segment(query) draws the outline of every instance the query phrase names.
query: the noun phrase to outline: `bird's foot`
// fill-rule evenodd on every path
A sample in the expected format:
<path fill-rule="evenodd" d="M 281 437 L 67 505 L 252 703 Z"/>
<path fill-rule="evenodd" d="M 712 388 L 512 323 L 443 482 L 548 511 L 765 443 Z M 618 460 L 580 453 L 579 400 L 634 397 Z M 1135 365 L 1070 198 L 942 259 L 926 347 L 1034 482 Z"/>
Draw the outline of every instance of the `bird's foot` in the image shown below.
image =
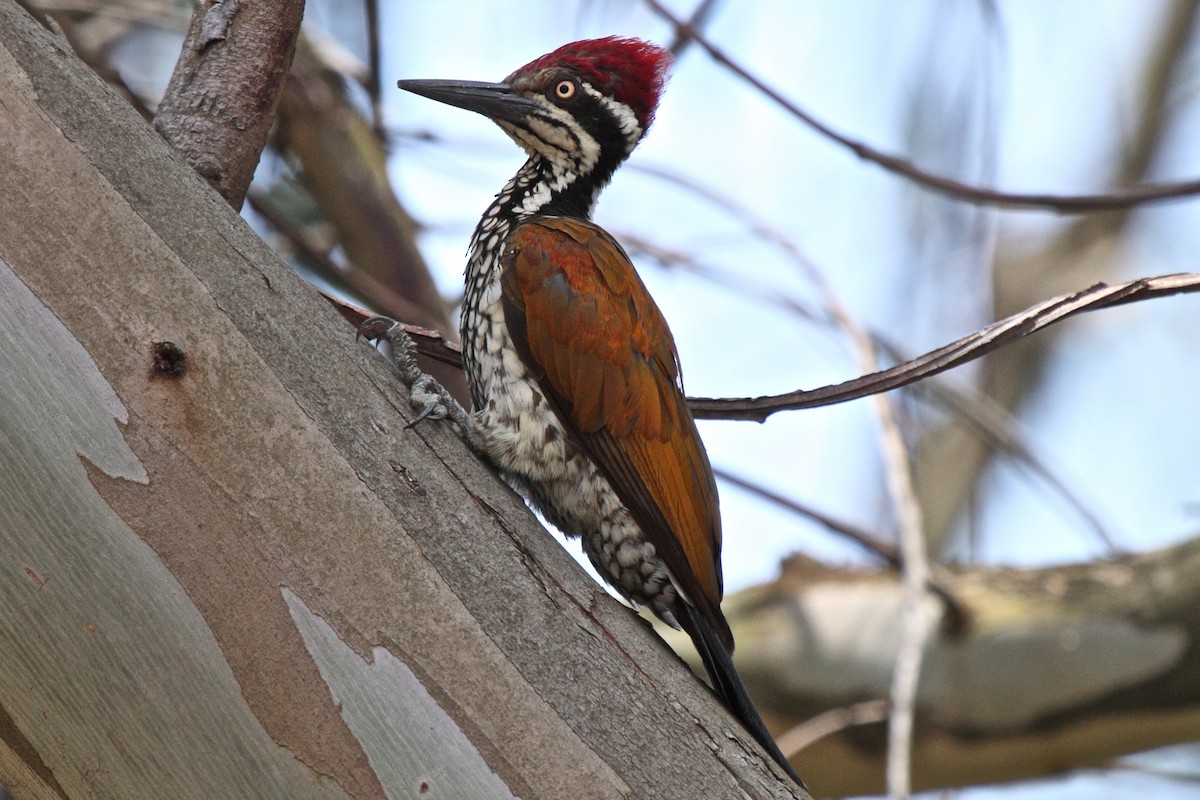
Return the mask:
<path fill-rule="evenodd" d="M 430 375 L 422 371 L 417 361 L 417 345 L 401 325 L 390 318 L 378 316 L 367 320 L 359 326 L 358 335 L 377 344 L 382 340 L 391 345 L 391 359 L 402 379 L 409 388 L 409 401 L 417 414 L 406 427 L 411 428 L 426 419 L 438 420 L 448 419 L 461 429 L 468 442 L 474 444 L 475 430 L 470 414 L 452 397 L 446 388 Z"/>

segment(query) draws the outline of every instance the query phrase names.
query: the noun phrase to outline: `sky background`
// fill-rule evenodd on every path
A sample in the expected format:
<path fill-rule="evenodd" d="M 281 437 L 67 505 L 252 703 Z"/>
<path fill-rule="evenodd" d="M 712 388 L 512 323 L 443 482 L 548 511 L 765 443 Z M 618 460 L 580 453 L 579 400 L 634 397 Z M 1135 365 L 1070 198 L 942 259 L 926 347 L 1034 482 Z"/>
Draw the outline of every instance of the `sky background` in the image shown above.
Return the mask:
<path fill-rule="evenodd" d="M 644 240 L 690 256 L 719 282 L 682 267 L 664 269 L 630 248 L 675 334 L 689 395 L 742 396 L 813 388 L 861 374 L 844 336 L 780 307 L 783 301 L 820 309 L 817 293 L 802 269 L 725 212 L 653 173 L 665 170 L 722 194 L 789 239 L 858 321 L 916 355 L 993 321 L 985 279 L 997 253 L 1035 252 L 1069 220 L 1046 212 L 981 209 L 936 197 L 830 143 L 751 90 L 693 46 L 677 62 L 654 128 L 599 202 L 595 220 L 628 243 Z M 1115 156 L 1130 138 L 1142 64 L 1169 5 L 1165 0 L 904 0 L 727 2 L 709 20 L 705 33 L 735 59 L 811 113 L 849 136 L 964 181 L 1016 191 L 1078 194 L 1105 190 Z M 1129 550 L 1147 550 L 1194 536 L 1200 524 L 1200 424 L 1196 411 L 1200 298 L 1184 296 L 1093 314 L 1066 323 L 1049 381 L 1020 411 L 1018 422 L 1032 448 Z M 466 245 L 476 219 L 524 157 L 487 119 L 394 90 L 395 78 L 499 79 L 528 61 L 571 40 L 618 33 L 670 44 L 671 29 L 637 0 L 493 3 L 382 2 L 384 117 L 395 137 L 392 177 L 401 200 L 426 228 L 420 242 L 446 297 L 460 293 Z M 832 408 L 775 414 L 767 423 L 700 422 L 713 465 L 885 536 L 893 534 L 871 404 L 859 401 Z M 1007 461 L 989 472 L 971 521 L 976 558 L 984 563 L 1032 566 L 1094 559 L 1107 551 L 1078 513 L 1024 467 Z M 810 522 L 722 484 L 727 592 L 773 578 L 781 558 L 796 550 L 833 563 L 867 563 L 858 549 Z M 1194 748 L 1178 748 L 1149 758 L 1154 768 L 1188 771 L 1191 782 L 1132 772 L 1080 773 L 1064 779 L 958 793 L 968 798 L 1133 797 L 1200 798 L 1200 761 Z M 1119 279 L 1200 270 L 1200 202 L 1192 200 L 1140 210 L 1122 246 Z M 1162 181 L 1200 176 L 1200 63 L 1194 51 L 1185 58 L 1170 103 L 1176 114 L 1151 176 Z M 366 49 L 360 3 L 310 0 L 307 21 L 362 58 Z M 967 366 L 945 379 L 968 384 L 979 372 Z M 687 17 L 697 0 L 672 0 L 666 5 Z"/>

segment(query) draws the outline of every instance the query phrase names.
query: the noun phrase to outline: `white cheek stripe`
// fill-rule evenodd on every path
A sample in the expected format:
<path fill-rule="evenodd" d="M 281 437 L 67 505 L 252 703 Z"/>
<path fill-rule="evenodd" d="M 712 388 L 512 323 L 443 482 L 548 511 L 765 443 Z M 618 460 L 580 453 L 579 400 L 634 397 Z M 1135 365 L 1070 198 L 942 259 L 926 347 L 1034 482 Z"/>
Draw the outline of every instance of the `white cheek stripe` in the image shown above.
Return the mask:
<path fill-rule="evenodd" d="M 586 83 L 581 86 L 587 93 L 603 104 L 617 122 L 621 132 L 626 138 L 628 150 L 632 150 L 642 136 L 643 130 L 636 115 L 629 106 L 605 95 Z"/>

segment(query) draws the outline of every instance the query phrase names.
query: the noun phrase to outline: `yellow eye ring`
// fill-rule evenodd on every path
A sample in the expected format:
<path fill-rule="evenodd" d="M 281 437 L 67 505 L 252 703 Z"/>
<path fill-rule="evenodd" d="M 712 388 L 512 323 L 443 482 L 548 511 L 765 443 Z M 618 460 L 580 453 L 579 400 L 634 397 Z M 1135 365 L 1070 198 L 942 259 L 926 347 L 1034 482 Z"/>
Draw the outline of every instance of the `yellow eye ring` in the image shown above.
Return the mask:
<path fill-rule="evenodd" d="M 575 83 L 570 80 L 560 80 L 553 89 L 555 98 L 562 100 L 570 100 L 575 96 L 577 89 Z"/>

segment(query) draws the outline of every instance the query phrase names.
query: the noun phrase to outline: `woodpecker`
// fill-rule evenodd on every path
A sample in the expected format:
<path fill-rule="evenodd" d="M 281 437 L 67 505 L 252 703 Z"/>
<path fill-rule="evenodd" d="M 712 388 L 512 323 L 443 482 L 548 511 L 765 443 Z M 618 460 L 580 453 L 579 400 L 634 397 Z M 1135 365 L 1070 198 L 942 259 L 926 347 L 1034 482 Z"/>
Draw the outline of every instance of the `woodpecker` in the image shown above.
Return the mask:
<path fill-rule="evenodd" d="M 464 428 L 475 447 L 555 526 L 580 541 L 593 566 L 623 597 L 691 636 L 720 699 L 791 778 L 801 782 L 765 726 L 732 662 L 733 633 L 722 612 L 721 525 L 714 474 L 685 398 L 675 343 L 663 316 L 619 243 L 589 219 L 599 194 L 653 123 L 671 59 L 668 51 L 637 39 L 610 37 L 568 44 L 514 71 L 501 83 L 449 80 L 400 80 L 399 88 L 492 118 L 529 156 L 485 212 L 470 241 L 461 322 L 463 360 L 474 406 L 470 416 L 427 379 L 414 379 L 413 398 L 425 414 L 449 415 Z M 411 367 L 411 347 L 402 333 L 396 342 Z"/>

